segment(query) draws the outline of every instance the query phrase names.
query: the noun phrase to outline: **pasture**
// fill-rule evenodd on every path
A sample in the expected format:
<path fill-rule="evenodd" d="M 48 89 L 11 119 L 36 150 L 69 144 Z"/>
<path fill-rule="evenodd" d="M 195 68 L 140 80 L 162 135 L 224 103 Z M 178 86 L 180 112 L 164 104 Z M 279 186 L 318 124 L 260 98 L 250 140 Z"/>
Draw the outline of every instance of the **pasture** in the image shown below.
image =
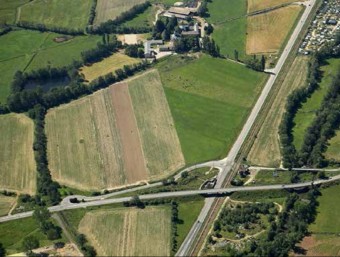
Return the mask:
<path fill-rule="evenodd" d="M 285 108 L 286 101 L 291 92 L 297 88 L 305 86 L 308 70 L 308 58 L 299 56 L 300 57 L 296 57 L 284 80 L 280 86 L 272 105 L 271 109 L 266 116 L 264 121 L 252 147 L 246 159 L 252 164 L 255 165 L 273 167 L 279 167 L 281 160 L 279 136 L 279 128 Z"/>
<path fill-rule="evenodd" d="M 103 22 L 105 22 L 109 20 L 113 20 L 122 13 L 127 11 L 131 9 L 133 7 L 138 4 L 144 3 L 147 0 L 98 0 L 96 10 L 96 16 L 94 21 L 94 25 L 98 25 Z"/>
<path fill-rule="evenodd" d="M 127 208 L 111 210 L 95 211 L 86 213 L 79 225 L 79 232 L 85 234 L 89 241 L 95 248 L 99 256 L 170 256 L 171 215 L 170 209 L 165 207 L 148 207 L 144 209 Z"/>
<path fill-rule="evenodd" d="M 166 99 L 157 72 L 153 71 L 139 76 L 125 83 L 116 84 L 107 89 L 99 91 L 94 94 L 50 110 L 46 118 L 46 131 L 48 139 L 48 159 L 53 178 L 65 185 L 82 190 L 97 190 L 118 187 L 154 178 L 161 178 L 176 170 L 184 165 L 184 158 L 181 153 L 180 145 Z"/>
<path fill-rule="evenodd" d="M 247 18 L 247 33 L 246 52 L 248 55 L 255 54 L 270 53 L 277 54 L 283 46 L 293 27 L 303 8 L 298 5 L 293 5 L 271 11 L 267 13 L 251 16 Z"/>
<path fill-rule="evenodd" d="M 333 76 L 337 70 L 340 64 L 340 59 L 329 59 L 327 64 L 320 68 L 323 73 L 321 82 L 319 83 L 319 87 L 315 90 L 311 97 L 307 99 L 307 100 L 298 111 L 294 119 L 293 136 L 294 140 L 293 142 L 297 150 L 301 148 L 306 130 L 310 126 L 313 121 L 315 117 L 315 113 L 320 107 L 324 97 L 328 90 L 328 87 L 331 82 Z"/>
<path fill-rule="evenodd" d="M 213 159 L 218 159 L 226 155 L 229 149 L 237 136 L 267 77 L 265 74 L 252 71 L 244 66 L 226 60 L 213 58 L 209 56 L 204 55 L 197 59 L 191 59 L 184 57 L 171 57 L 159 63 L 157 67 L 160 72 L 161 78 L 174 120 L 184 156 L 187 164 L 192 164 Z"/>
<path fill-rule="evenodd" d="M 148 8 L 142 13 L 137 15 L 136 17 L 131 20 L 127 21 L 121 25 L 128 27 L 152 27 L 155 20 L 155 16 L 158 8 L 155 6 L 153 5 Z"/>
<path fill-rule="evenodd" d="M 93 64 L 89 66 L 85 66 L 80 69 L 80 71 L 85 77 L 86 81 L 91 81 L 100 76 L 107 75 L 105 74 L 111 73 L 118 69 L 122 69 L 125 65 L 130 65 L 135 64 L 140 62 L 140 59 L 133 58 L 123 54 L 119 53 L 116 53 L 106 58 L 99 62 Z"/>
<path fill-rule="evenodd" d="M 0 194 L 0 216 L 4 216 L 8 214 L 11 208 L 12 208 L 16 201 L 16 197 L 10 196 L 6 196 L 2 194 Z"/>
<path fill-rule="evenodd" d="M 33 149 L 33 136 L 34 126 L 33 121 L 23 114 L 9 114 L 0 116 L 0 144 L 3 148 L 0 152 L 0 187 L 3 189 L 15 190 L 23 193 L 34 194 L 36 187 L 36 176 L 35 163 Z"/>
<path fill-rule="evenodd" d="M 43 24 L 47 27 L 59 27 L 73 29 L 84 29 L 87 25 L 88 19 L 90 14 L 90 10 L 92 5 L 92 0 L 74 0 L 70 1 L 66 0 L 36 0 L 19 8 L 18 21 L 25 21 L 37 24 Z"/>
<path fill-rule="evenodd" d="M 221 54 L 226 55 L 230 58 L 234 58 L 234 50 L 238 50 L 240 59 L 244 58 L 245 54 L 246 31 L 247 27 L 247 20 L 245 17 L 247 9 L 247 4 L 246 0 L 215 0 L 208 3 L 208 8 L 210 16 L 207 19 L 208 22 L 213 24 L 214 30 L 212 37 L 220 48 Z"/>
<path fill-rule="evenodd" d="M 23 5 L 29 2 L 29 0 L 0 0 L 0 25 L 7 24 L 14 24 L 16 19 L 17 9 L 18 7 Z"/>
<path fill-rule="evenodd" d="M 72 64 L 73 60 L 80 60 L 81 52 L 87 49 L 94 48 L 101 37 L 95 36 L 82 36 L 60 43 L 53 42 L 53 39 L 61 35 L 54 33 L 43 33 L 35 31 L 21 30 L 16 30 L 0 37 L 0 69 L 2 76 L 0 83 L 0 103 L 5 103 L 10 91 L 10 86 L 15 72 L 19 70 L 25 71 L 37 70 L 35 69 L 43 68 L 49 65 L 53 67 L 59 67 Z"/>
<path fill-rule="evenodd" d="M 339 161 L 340 161 L 340 131 L 338 130 L 333 138 L 328 141 L 329 145 L 325 154 L 325 157 L 328 159 L 333 159 Z"/>
<path fill-rule="evenodd" d="M 274 7 L 291 3 L 296 2 L 293 0 L 248 0 L 247 8 L 249 13 Z"/>

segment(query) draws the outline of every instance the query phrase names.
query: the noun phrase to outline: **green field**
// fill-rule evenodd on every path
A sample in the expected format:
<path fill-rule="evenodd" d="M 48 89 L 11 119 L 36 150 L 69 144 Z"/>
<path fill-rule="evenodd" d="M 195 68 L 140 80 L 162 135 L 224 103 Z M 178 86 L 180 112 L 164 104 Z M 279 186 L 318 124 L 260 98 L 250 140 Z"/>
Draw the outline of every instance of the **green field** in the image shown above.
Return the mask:
<path fill-rule="evenodd" d="M 33 149 L 33 121 L 23 114 L 9 114 L 0 116 L 0 144 L 2 148 L 0 152 L 0 188 L 14 190 L 31 194 L 35 194 L 36 182 L 36 176 L 35 163 Z"/>
<path fill-rule="evenodd" d="M 173 57 L 163 61 L 158 64 L 159 69 L 172 114 L 174 118 L 176 127 L 187 164 L 191 164 L 208 160 L 220 158 L 226 154 L 234 141 L 259 93 L 266 79 L 266 75 L 248 69 L 244 66 L 220 59 L 215 59 L 204 54 L 200 59 L 190 60 L 184 57 Z"/>
<path fill-rule="evenodd" d="M 59 43 L 54 42 L 53 39 L 62 35 L 54 33 L 43 33 L 35 31 L 21 30 L 17 30 L 0 37 L 0 71 L 2 75 L 2 78 L 0 82 L 0 103 L 5 103 L 6 99 L 10 92 L 10 85 L 14 75 L 17 70 L 25 70 L 30 71 L 45 67 L 48 65 L 59 67 L 71 64 L 74 60 L 80 60 L 80 53 L 85 50 L 95 47 L 99 39 L 97 36 L 83 36 L 77 37 L 65 42 Z"/>
<path fill-rule="evenodd" d="M 311 124 L 315 117 L 315 113 L 320 107 L 324 97 L 327 92 L 333 76 L 339 67 L 340 63 L 340 59 L 330 59 L 327 64 L 321 67 L 321 71 L 323 72 L 323 76 L 322 80 L 319 84 L 319 88 L 313 93 L 311 97 L 307 99 L 307 100 L 298 111 L 294 119 L 295 125 L 293 129 L 294 144 L 296 149 L 300 149 L 302 145 L 304 138 L 305 133 L 307 129 Z"/>
<path fill-rule="evenodd" d="M 92 4 L 92 0 L 71 0 L 73 1 L 65 0 L 35 0 L 24 6 L 20 7 L 20 12 L 19 21 L 25 21 L 34 23 L 39 24 L 43 24 L 49 27 L 59 27 L 73 29 L 85 29 L 87 24 Z"/>
<path fill-rule="evenodd" d="M 4 223 L 0 223 L 0 241 L 5 248 L 8 254 L 12 254 L 24 251 L 21 247 L 22 241 L 28 235 L 36 237 L 39 241 L 40 247 L 53 245 L 54 242 L 65 242 L 67 241 L 62 233 L 62 238 L 57 240 L 53 241 L 48 240 L 46 236 L 40 231 L 39 226 L 35 220 L 31 217 L 29 218 L 21 219 L 13 221 L 6 222 Z"/>
<path fill-rule="evenodd" d="M 152 7 L 147 8 L 144 12 L 138 15 L 134 18 L 122 24 L 122 26 L 131 27 L 149 27 L 153 26 L 153 22 L 155 21 L 155 15 L 157 11 L 157 8 L 154 6 L 150 6 Z"/>
<path fill-rule="evenodd" d="M 29 2 L 29 0 L 0 0 L 0 25 L 7 23 L 8 24 L 14 24 L 16 19 L 17 8 L 20 6 Z"/>
<path fill-rule="evenodd" d="M 220 48 L 221 54 L 226 55 L 230 58 L 234 58 L 234 50 L 236 49 L 239 53 L 239 58 L 242 59 L 245 55 L 246 34 L 247 26 L 247 20 L 245 16 L 247 11 L 247 0 L 214 0 L 208 4 L 208 8 L 210 16 L 207 19 L 208 22 L 213 24 L 214 30 L 212 36 Z"/>
<path fill-rule="evenodd" d="M 328 159 L 333 159 L 339 161 L 340 161 L 340 131 L 338 130 L 333 138 L 328 141 L 329 145 L 326 152 L 325 153 L 325 157 Z"/>

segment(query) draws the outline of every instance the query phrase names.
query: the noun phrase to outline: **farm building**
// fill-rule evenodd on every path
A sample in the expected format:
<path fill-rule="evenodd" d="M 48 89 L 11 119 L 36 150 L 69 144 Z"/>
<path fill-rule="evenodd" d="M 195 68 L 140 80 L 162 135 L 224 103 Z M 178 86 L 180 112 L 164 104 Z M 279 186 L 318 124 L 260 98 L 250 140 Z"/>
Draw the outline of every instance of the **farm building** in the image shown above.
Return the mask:
<path fill-rule="evenodd" d="M 152 46 L 157 45 L 161 45 L 163 44 L 163 40 L 148 40 L 144 42 L 144 53 L 146 58 L 150 58 L 154 57 L 154 49 L 153 51 Z"/>

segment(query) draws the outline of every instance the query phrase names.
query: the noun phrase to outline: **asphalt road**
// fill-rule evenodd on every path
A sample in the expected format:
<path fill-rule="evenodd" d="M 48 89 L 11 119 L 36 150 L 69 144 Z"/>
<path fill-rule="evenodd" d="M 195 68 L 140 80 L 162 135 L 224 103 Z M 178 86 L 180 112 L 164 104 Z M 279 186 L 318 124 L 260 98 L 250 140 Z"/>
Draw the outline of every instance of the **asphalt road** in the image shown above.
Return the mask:
<path fill-rule="evenodd" d="M 192 190 L 172 192 L 166 192 L 151 194 L 141 195 L 139 196 L 141 200 L 147 200 L 188 196 L 201 195 L 214 195 L 245 191 L 252 191 L 275 190 L 288 189 L 301 188 L 309 186 L 314 186 L 335 181 L 340 179 L 340 175 L 337 175 L 331 178 L 323 180 L 319 180 L 293 184 L 283 184 L 260 186 L 239 187 L 219 188 L 203 190 Z M 109 199 L 72 204 L 60 205 L 49 207 L 50 212 L 57 212 L 67 210 L 97 206 L 119 203 L 130 201 L 133 197 L 123 197 L 119 198 Z M 20 219 L 32 216 L 33 212 L 32 211 L 28 212 L 22 213 L 0 217 L 0 224 L 7 221 Z M 199 215 L 198 224 L 203 223 L 205 218 L 205 214 L 201 212 L 202 215 Z M 193 226 L 192 230 L 195 231 L 198 229 Z M 213 198 L 207 198 L 208 201 L 213 200 Z"/>
<path fill-rule="evenodd" d="M 243 128 L 233 146 L 225 159 L 220 160 L 222 166 L 224 162 L 224 167 L 219 166 L 222 170 L 219 174 L 216 187 L 220 188 L 225 180 L 239 152 L 241 147 L 249 133 L 252 126 L 271 90 L 279 73 L 280 72 L 302 29 L 316 2 L 316 0 L 311 0 L 303 3 L 306 7 L 301 17 L 283 51 L 274 69 L 271 70 L 272 72 L 256 103 L 251 112 Z M 212 206 L 212 200 L 206 201 L 204 206 L 198 219 L 193 226 L 177 253 L 176 256 L 185 256 L 189 255 L 189 251 L 192 243 L 197 236 L 202 223 L 206 219 Z"/>

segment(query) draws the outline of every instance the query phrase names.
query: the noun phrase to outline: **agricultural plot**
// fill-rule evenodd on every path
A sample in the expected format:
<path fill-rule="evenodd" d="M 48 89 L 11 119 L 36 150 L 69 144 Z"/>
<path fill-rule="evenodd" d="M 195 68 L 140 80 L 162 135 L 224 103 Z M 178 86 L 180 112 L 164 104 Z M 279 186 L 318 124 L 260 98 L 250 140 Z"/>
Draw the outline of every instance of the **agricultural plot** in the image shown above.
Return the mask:
<path fill-rule="evenodd" d="M 226 55 L 230 58 L 234 58 L 234 50 L 237 50 L 239 54 L 239 58 L 241 59 L 245 56 L 246 40 L 247 20 L 245 17 L 247 9 L 247 4 L 246 0 L 215 0 L 208 3 L 208 8 L 210 16 L 207 18 L 208 22 L 213 24 L 214 30 L 212 37 L 220 48 L 221 54 Z"/>
<path fill-rule="evenodd" d="M 144 3 L 146 0 L 98 0 L 96 10 L 96 16 L 94 21 L 94 25 L 98 25 L 103 22 L 105 22 L 109 20 L 113 20 L 122 13 L 127 11 L 131 9 L 134 6 L 138 4 Z"/>
<path fill-rule="evenodd" d="M 142 13 L 138 15 L 134 18 L 132 20 L 126 21 L 126 22 L 122 24 L 122 26 L 131 27 L 149 27 L 153 26 L 153 22 L 155 21 L 155 16 L 158 8 L 155 6 L 153 5 L 148 8 Z"/>
<path fill-rule="evenodd" d="M 34 128 L 33 121 L 24 115 L 22 114 L 9 114 L 0 116 L 0 144 L 3 148 L 0 152 L 0 188 L 14 190 L 24 193 L 34 194 L 36 187 L 36 175 L 33 148 L 33 132 Z"/>
<path fill-rule="evenodd" d="M 183 57 L 172 57 L 158 64 L 158 67 L 179 137 L 184 155 L 187 164 L 191 164 L 213 159 L 217 159 L 225 156 L 235 139 L 241 128 L 267 77 L 265 74 L 252 71 L 241 65 L 221 59 L 214 58 L 204 55 L 198 59 L 191 59 Z"/>
<path fill-rule="evenodd" d="M 247 4 L 248 9 L 248 13 L 252 13 L 253 12 L 270 8 L 287 4 L 292 3 L 297 1 L 293 0 L 248 0 L 248 6 Z"/>
<path fill-rule="evenodd" d="M 340 59 L 329 59 L 327 65 L 321 67 L 321 71 L 323 72 L 323 76 L 322 80 L 319 84 L 319 87 L 314 92 L 310 98 L 306 102 L 302 104 L 302 107 L 298 111 L 294 119 L 293 136 L 294 141 L 293 142 L 297 150 L 301 148 L 306 130 L 310 126 L 313 121 L 315 117 L 315 113 L 320 107 L 324 97 L 327 92 L 333 76 L 336 72 L 340 64 Z"/>
<path fill-rule="evenodd" d="M 0 0 L 0 25 L 7 24 L 14 24 L 16 19 L 17 8 L 29 2 L 29 0 Z"/>
<path fill-rule="evenodd" d="M 80 69 L 80 72 L 84 75 L 86 80 L 91 81 L 100 76 L 107 75 L 105 74 L 111 73 L 118 69 L 120 69 L 124 67 L 124 65 L 130 65 L 135 64 L 140 62 L 140 59 L 133 58 L 123 54 L 119 53 L 116 53 L 111 56 L 99 62 L 95 63 L 90 66 L 85 66 Z"/>
<path fill-rule="evenodd" d="M 254 54 L 271 53 L 277 54 L 283 46 L 300 13 L 304 9 L 298 5 L 293 5 L 271 11 L 266 13 L 248 17 L 247 20 L 247 32 L 246 53 L 250 55 L 250 54 Z"/>
<path fill-rule="evenodd" d="M 6 196 L 2 194 L 0 194 L 0 216 L 4 216 L 8 214 L 13 205 L 15 204 L 16 198 L 11 196 Z"/>
<path fill-rule="evenodd" d="M 66 0 L 37 0 L 32 2 L 19 8 L 18 21 L 25 22 L 29 22 L 37 24 L 43 24 L 48 27 L 59 27 L 71 29 L 85 29 L 90 14 L 90 10 L 92 5 L 93 0 L 74 0 L 70 1 Z"/>
<path fill-rule="evenodd" d="M 325 157 L 328 159 L 333 159 L 339 161 L 340 161 L 340 131 L 337 131 L 335 136 L 330 140 L 329 141 L 329 145 L 325 154 Z"/>
<path fill-rule="evenodd" d="M 58 43 L 54 41 L 55 38 L 63 36 L 55 33 L 43 33 L 36 31 L 18 30 L 9 33 L 0 37 L 0 71 L 2 75 L 2 78 L 0 82 L 0 103 L 5 103 L 10 91 L 10 86 L 15 72 L 19 70 L 26 71 L 34 70 L 45 67 L 49 65 L 53 67 L 59 67 L 72 64 L 73 60 L 80 60 L 81 52 L 87 49 L 95 47 L 100 38 L 97 36 L 83 36 L 74 38 L 64 42 Z"/>
<path fill-rule="evenodd" d="M 46 131 L 48 139 L 48 158 L 53 177 L 62 184 L 82 190 L 97 190 L 122 186 L 154 178 L 161 178 L 176 170 L 184 165 L 184 159 L 181 153 L 180 145 L 157 71 L 152 71 L 126 83 L 116 84 L 107 89 L 99 91 L 92 95 L 49 111 L 46 118 Z"/>
<path fill-rule="evenodd" d="M 280 125 L 285 108 L 287 98 L 291 92 L 297 88 L 305 86 L 308 70 L 308 58 L 304 57 L 297 57 L 294 61 L 277 94 L 274 101 L 270 112 L 267 114 L 255 141 L 246 159 L 252 164 L 255 165 L 273 167 L 279 167 L 281 160 L 279 136 L 278 134 Z"/>
<path fill-rule="evenodd" d="M 98 255 L 103 256 L 170 256 L 171 214 L 169 208 L 153 207 L 149 207 L 145 209 L 131 209 L 133 208 L 101 211 L 94 211 L 86 213 L 85 217 L 81 221 L 79 227 L 79 231 L 85 234 L 92 245 L 96 248 Z"/>

